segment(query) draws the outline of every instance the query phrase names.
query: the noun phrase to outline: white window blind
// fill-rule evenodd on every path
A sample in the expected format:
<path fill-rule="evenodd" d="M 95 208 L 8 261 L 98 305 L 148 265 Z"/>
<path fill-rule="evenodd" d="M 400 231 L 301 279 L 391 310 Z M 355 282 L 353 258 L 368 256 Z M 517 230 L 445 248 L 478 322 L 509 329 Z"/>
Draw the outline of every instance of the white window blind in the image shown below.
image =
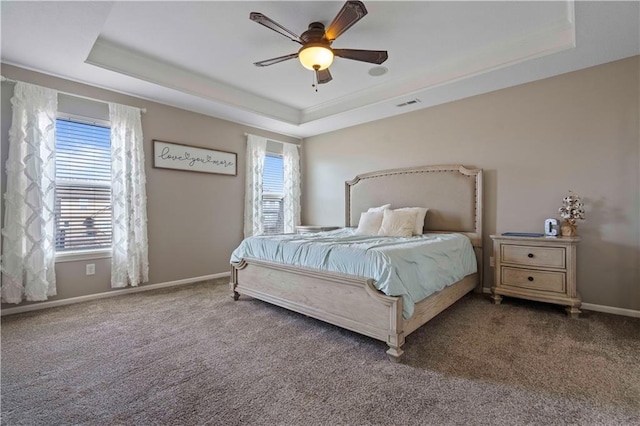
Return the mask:
<path fill-rule="evenodd" d="M 111 247 L 111 173 L 110 128 L 106 126 L 59 118 L 56 122 L 56 251 L 87 250 Z"/>
<path fill-rule="evenodd" d="M 279 155 L 267 153 L 265 160 L 263 175 L 263 195 L 262 199 L 263 205 L 263 219 L 264 233 L 269 234 L 284 233 L 284 227 L 283 199 L 284 187 L 283 158 Z"/>

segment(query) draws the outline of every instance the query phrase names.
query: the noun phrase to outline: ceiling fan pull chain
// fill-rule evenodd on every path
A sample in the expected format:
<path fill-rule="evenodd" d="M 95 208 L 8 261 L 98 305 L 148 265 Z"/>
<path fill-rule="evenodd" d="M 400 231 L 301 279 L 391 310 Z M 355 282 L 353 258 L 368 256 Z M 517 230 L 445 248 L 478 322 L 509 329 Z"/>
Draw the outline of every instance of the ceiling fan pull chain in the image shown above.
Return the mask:
<path fill-rule="evenodd" d="M 315 65 L 314 68 L 313 77 L 312 88 L 316 88 L 315 89 L 316 94 L 318 91 L 318 83 L 319 85 L 318 78 L 318 70 L 319 66 Z"/>

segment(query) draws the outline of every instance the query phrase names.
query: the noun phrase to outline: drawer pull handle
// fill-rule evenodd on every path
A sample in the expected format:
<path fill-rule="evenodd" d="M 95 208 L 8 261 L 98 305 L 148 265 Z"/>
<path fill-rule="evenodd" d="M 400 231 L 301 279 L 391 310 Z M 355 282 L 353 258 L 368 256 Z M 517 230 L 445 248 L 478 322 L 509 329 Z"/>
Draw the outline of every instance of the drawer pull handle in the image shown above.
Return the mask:
<path fill-rule="evenodd" d="M 529 253 L 528 256 L 529 258 L 533 258 L 534 256 L 534 254 L 533 253 Z"/>
<path fill-rule="evenodd" d="M 535 279 L 531 276 L 529 276 L 528 279 L 529 281 L 533 281 Z"/>

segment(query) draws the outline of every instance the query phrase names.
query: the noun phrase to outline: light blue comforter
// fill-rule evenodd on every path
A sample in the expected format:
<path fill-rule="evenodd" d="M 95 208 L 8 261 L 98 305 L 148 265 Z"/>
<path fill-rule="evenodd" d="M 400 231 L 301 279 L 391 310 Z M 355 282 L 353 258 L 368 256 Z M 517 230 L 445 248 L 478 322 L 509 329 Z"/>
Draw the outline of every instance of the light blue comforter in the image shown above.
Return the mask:
<path fill-rule="evenodd" d="M 413 313 L 415 303 L 477 271 L 476 258 L 470 240 L 462 234 L 428 234 L 410 237 L 388 237 L 355 235 L 353 228 L 346 228 L 334 231 L 306 234 L 290 234 L 250 237 L 245 239 L 231 255 L 231 262 L 236 263 L 245 258 L 252 258 L 341 273 L 373 279 L 375 287 L 390 296 L 401 296 L 403 300 L 403 318 L 408 319 Z"/>

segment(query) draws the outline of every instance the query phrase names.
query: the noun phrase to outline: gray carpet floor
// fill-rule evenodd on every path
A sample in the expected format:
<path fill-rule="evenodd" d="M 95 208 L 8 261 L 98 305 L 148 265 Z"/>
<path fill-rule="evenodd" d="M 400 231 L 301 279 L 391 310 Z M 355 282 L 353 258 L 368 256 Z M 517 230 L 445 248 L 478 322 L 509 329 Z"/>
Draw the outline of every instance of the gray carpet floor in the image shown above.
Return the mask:
<path fill-rule="evenodd" d="M 234 303 L 225 282 L 219 280 L 2 317 L 1 380 L 2 425 L 225 425 L 248 424 L 271 425 L 419 425 L 468 424 L 505 425 L 536 424 L 623 425 L 640 424 L 640 319 L 586 312 L 580 319 L 568 319 L 560 307 L 510 299 L 495 307 L 482 295 L 468 295 L 407 338 L 403 364 L 388 362 L 383 343 L 244 296 Z"/>

